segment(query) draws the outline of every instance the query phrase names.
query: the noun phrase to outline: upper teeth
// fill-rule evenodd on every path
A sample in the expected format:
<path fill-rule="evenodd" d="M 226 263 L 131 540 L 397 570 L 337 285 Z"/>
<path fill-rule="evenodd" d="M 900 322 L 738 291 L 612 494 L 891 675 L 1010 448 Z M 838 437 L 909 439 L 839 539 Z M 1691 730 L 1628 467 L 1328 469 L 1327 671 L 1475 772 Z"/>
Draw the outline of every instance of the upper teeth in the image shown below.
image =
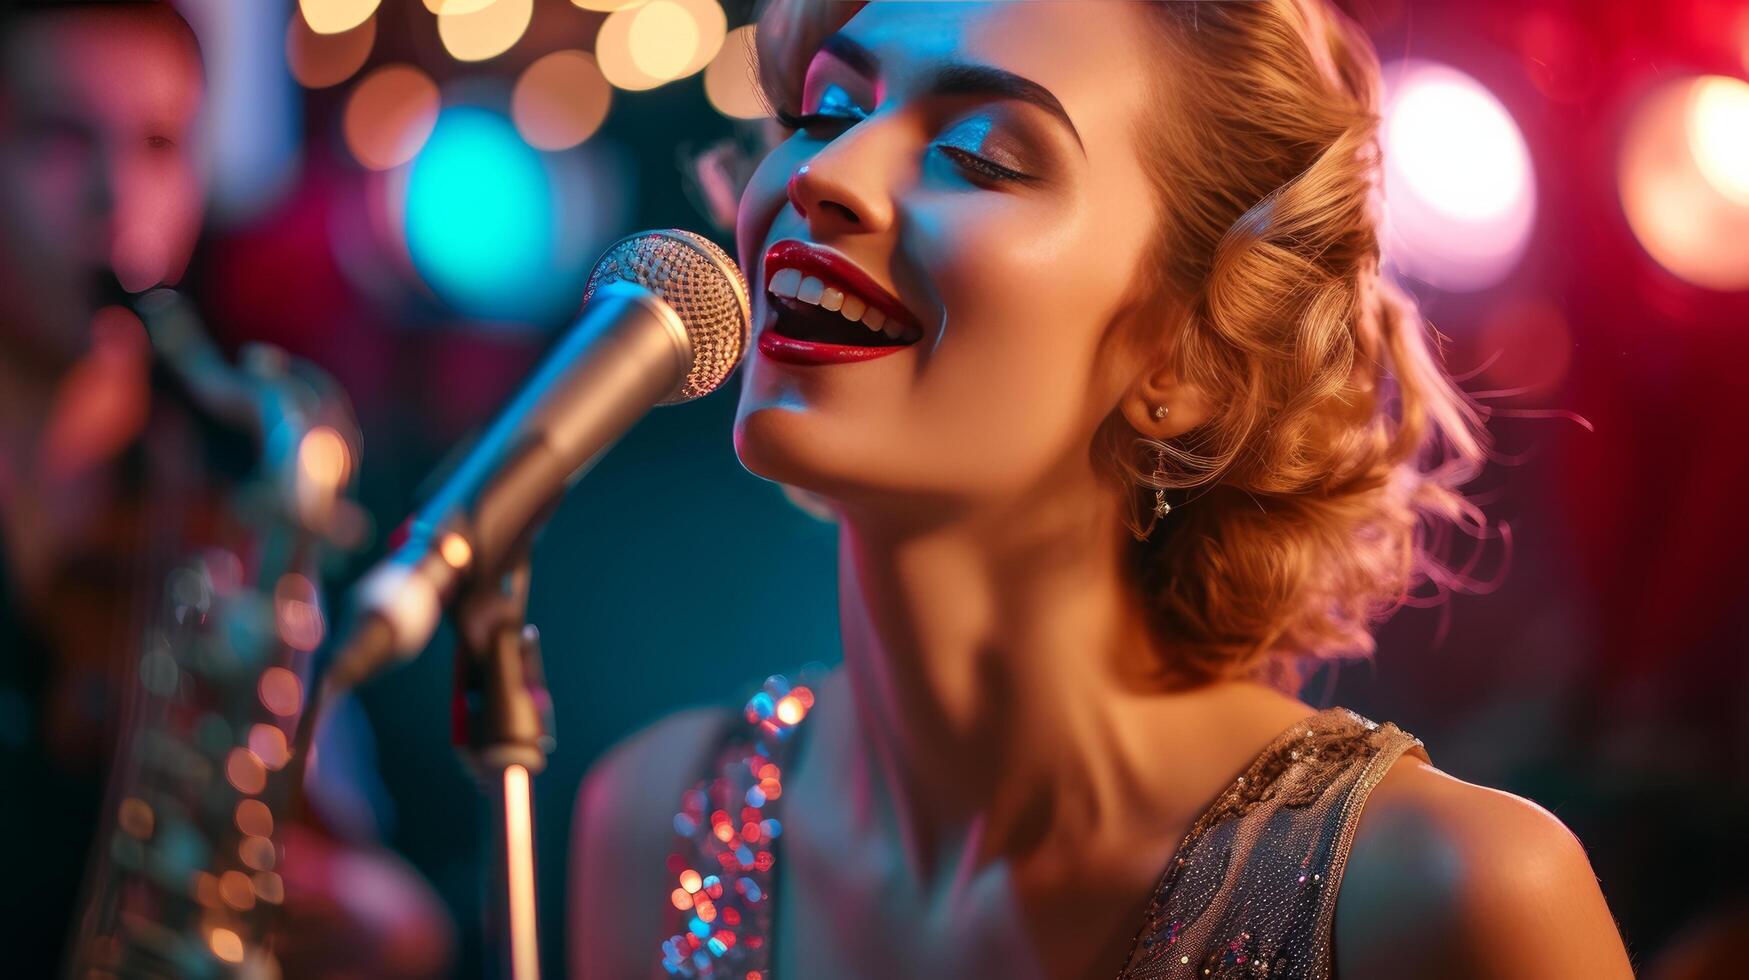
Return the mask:
<path fill-rule="evenodd" d="M 916 339 L 921 334 L 913 330 L 908 337 L 906 327 L 897 321 L 890 321 L 883 312 L 859 296 L 839 286 L 829 286 L 820 278 L 805 275 L 797 268 L 782 268 L 773 275 L 768 288 L 773 295 L 818 306 L 826 310 L 839 312 L 844 318 L 853 322 L 861 322 L 872 330 L 882 332 L 892 339 Z"/>

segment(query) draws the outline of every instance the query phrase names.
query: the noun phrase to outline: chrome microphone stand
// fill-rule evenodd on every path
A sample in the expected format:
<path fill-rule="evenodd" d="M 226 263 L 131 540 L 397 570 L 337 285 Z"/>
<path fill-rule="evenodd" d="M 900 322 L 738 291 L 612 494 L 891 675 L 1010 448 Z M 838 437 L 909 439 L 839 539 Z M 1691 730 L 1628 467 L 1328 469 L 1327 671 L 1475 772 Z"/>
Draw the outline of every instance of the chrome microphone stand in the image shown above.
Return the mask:
<path fill-rule="evenodd" d="M 531 778 L 543 770 L 553 745 L 550 696 L 545 686 L 537 630 L 526 622 L 530 567 L 525 555 L 502 580 L 483 582 L 459 596 L 453 613 L 458 635 L 452 715 L 452 740 L 463 760 L 481 782 L 493 803 L 494 858 L 486 925 L 491 973 L 512 980 L 540 980 Z"/>

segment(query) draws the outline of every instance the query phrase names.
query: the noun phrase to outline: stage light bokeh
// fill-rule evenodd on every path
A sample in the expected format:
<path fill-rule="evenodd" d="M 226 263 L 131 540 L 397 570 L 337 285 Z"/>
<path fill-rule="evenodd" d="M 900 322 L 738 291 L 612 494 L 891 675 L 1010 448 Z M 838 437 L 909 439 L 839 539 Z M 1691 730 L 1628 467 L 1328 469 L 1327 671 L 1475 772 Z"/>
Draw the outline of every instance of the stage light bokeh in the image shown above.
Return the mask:
<path fill-rule="evenodd" d="M 458 61 L 473 62 L 485 61 L 496 57 L 511 49 L 527 30 L 532 18 L 533 0 L 494 0 L 487 5 L 479 8 L 453 11 L 446 7 L 438 16 L 439 36 L 446 50 Z"/>
<path fill-rule="evenodd" d="M 630 91 L 646 90 L 702 71 L 722 48 L 726 34 L 726 16 L 716 0 L 650 0 L 635 7 L 621 9 L 607 15 L 596 38 L 596 56 L 603 74 L 615 87 Z"/>
<path fill-rule="evenodd" d="M 380 0 L 299 0 L 300 12 L 312 31 L 321 34 L 335 34 L 352 30 L 371 17 L 378 8 Z"/>
<path fill-rule="evenodd" d="M 1385 193 L 1390 259 L 1404 272 L 1437 288 L 1454 291 L 1478 290 L 1498 283 L 1517 264 L 1529 240 L 1537 206 L 1531 158 L 1520 130 L 1500 101 L 1475 79 L 1449 66 L 1408 59 L 1385 68 L 1386 93 L 1381 134 L 1385 156 Z"/>
<path fill-rule="evenodd" d="M 770 113 L 761 97 L 758 87 L 753 25 L 746 25 L 729 32 L 719 52 L 704 72 L 704 86 L 708 101 L 720 114 L 737 119 L 755 119 L 767 117 Z"/>
<path fill-rule="evenodd" d="M 1744 82 L 1719 75 L 1670 81 L 1648 93 L 1634 110 L 1626 128 L 1618 170 L 1621 201 L 1626 220 L 1642 247 L 1661 267 L 1688 283 L 1722 291 L 1749 289 L 1749 202 L 1737 195 L 1749 195 L 1749 138 L 1742 129 L 1749 107 Z"/>
<path fill-rule="evenodd" d="M 1749 84 L 1739 79 L 1720 76 L 1709 76 L 1696 81 L 1688 114 L 1688 140 L 1701 173 L 1714 188 L 1737 205 L 1749 207 Z"/>
<path fill-rule="evenodd" d="M 691 13 L 672 0 L 652 0 L 633 15 L 628 35 L 630 57 L 637 68 L 650 77 L 672 79 L 677 77 L 700 47 L 699 25 Z"/>
<path fill-rule="evenodd" d="M 534 311 L 552 288 L 554 239 L 552 191 L 538 152 L 523 141 L 508 118 L 474 105 L 444 109 L 430 139 L 413 164 L 406 186 L 406 241 L 416 270 L 439 296 L 459 310 L 476 317 L 517 319 Z"/>
<path fill-rule="evenodd" d="M 431 13 L 459 15 L 478 11 L 494 4 L 498 0 L 423 0 L 425 6 Z"/>
<path fill-rule="evenodd" d="M 581 144 L 597 130 L 605 119 L 611 104 L 612 90 L 592 56 L 582 51 L 566 50 L 552 53 L 531 64 L 518 79 L 512 97 L 512 117 L 519 132 L 530 145 L 547 151 L 561 151 Z"/>
<path fill-rule="evenodd" d="M 388 64 L 375 70 L 359 82 L 350 95 L 341 123 L 347 147 L 358 162 L 370 170 L 384 170 L 399 166 L 413 159 L 429 137 L 436 122 L 441 101 L 436 83 L 420 69 L 408 64 Z"/>
<path fill-rule="evenodd" d="M 303 17 L 294 15 L 288 25 L 285 45 L 287 64 L 294 78 L 305 88 L 316 89 L 338 85 L 355 75 L 368 60 L 376 39 L 377 20 L 374 16 L 348 31 L 332 34 L 319 34 L 310 29 Z"/>
<path fill-rule="evenodd" d="M 630 35 L 637 11 L 629 9 L 609 14 L 601 25 L 595 40 L 595 54 L 600 69 L 613 87 L 628 91 L 640 91 L 654 88 L 669 80 L 650 75 L 639 68 L 632 55 Z"/>
<path fill-rule="evenodd" d="M 720 53 L 727 37 L 727 16 L 718 0 L 664 0 L 685 8 L 697 25 L 698 42 L 691 58 L 684 64 L 675 78 L 686 78 L 703 71 Z"/>

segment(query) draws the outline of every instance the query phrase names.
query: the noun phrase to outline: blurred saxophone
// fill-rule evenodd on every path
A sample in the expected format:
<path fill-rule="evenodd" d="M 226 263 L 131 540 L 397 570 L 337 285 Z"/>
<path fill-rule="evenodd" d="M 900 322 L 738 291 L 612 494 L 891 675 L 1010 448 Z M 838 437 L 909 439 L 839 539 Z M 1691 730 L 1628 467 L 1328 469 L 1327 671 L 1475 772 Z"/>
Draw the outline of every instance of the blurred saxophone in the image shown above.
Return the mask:
<path fill-rule="evenodd" d="M 285 896 L 282 838 L 302 759 L 294 761 L 294 737 L 306 708 L 311 659 L 326 631 L 319 581 L 324 554 L 355 539 L 360 512 L 343 496 L 355 468 L 358 433 L 347 402 L 329 378 L 269 347 L 246 348 L 239 367 L 229 363 L 207 337 L 186 301 L 162 288 L 133 303 L 152 340 L 155 380 L 186 406 L 229 459 L 227 488 L 210 522 L 216 540 L 180 553 L 150 599 L 146 628 L 123 687 L 124 715 L 66 974 L 73 977 L 278 977 L 274 946 L 276 913 Z"/>

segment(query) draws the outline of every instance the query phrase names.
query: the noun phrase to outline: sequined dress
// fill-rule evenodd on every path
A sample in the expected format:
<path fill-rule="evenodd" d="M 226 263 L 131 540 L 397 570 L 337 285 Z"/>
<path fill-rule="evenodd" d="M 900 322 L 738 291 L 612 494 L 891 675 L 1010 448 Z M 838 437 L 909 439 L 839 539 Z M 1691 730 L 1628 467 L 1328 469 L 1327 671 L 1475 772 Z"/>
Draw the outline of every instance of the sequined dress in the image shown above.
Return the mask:
<path fill-rule="evenodd" d="M 1249 980 L 1260 977 L 1329 980 L 1333 977 L 1332 939 L 1336 896 L 1362 807 L 1375 785 L 1405 752 L 1431 762 L 1422 741 L 1390 722 L 1378 723 L 1342 706 L 1322 710 L 1276 736 L 1194 822 L 1161 875 L 1122 968 L 1114 964 L 1118 980 Z M 770 676 L 719 740 L 708 771 L 682 799 L 673 823 L 677 841 L 668 861 L 679 930 L 661 945 L 661 963 L 670 976 L 773 980 L 774 865 L 781 859 L 779 807 L 784 769 L 825 668 L 810 663 L 793 684 L 783 675 Z"/>

